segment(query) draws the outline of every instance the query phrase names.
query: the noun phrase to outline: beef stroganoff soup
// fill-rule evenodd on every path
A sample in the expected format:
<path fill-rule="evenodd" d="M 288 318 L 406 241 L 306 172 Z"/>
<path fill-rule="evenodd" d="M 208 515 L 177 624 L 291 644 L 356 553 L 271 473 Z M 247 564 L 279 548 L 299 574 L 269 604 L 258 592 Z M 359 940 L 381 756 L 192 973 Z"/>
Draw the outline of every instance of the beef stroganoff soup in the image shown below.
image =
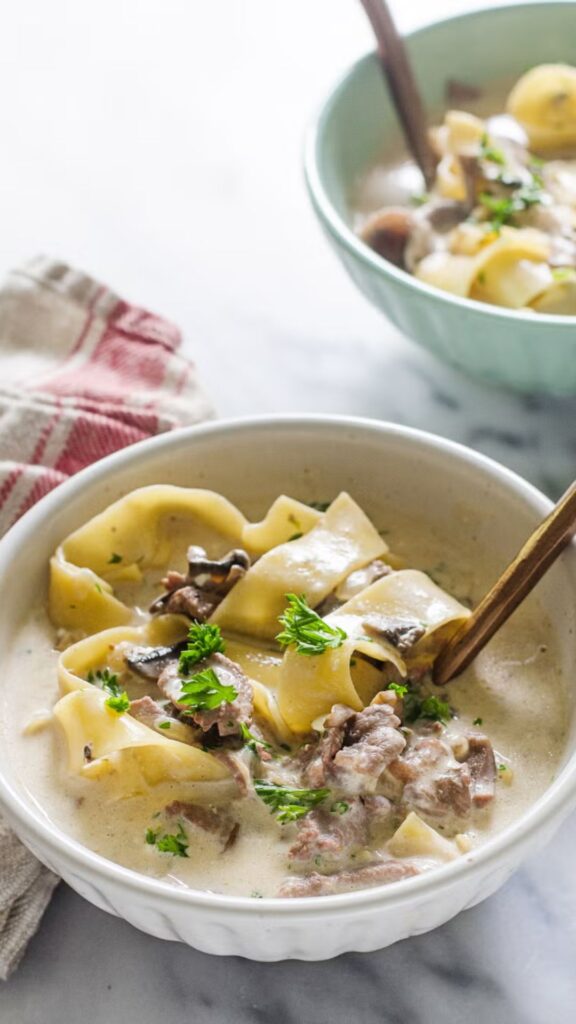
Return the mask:
<path fill-rule="evenodd" d="M 555 315 L 576 315 L 576 68 L 561 64 L 533 67 L 515 83 L 501 83 L 487 93 L 454 83 L 448 97 L 450 106 L 441 123 L 431 130 L 431 140 L 438 161 L 431 191 L 423 194 L 421 176 L 415 165 L 404 156 L 390 156 L 368 169 L 356 186 L 351 200 L 358 235 L 380 255 L 423 281 L 454 294 L 505 307 Z"/>
<path fill-rule="evenodd" d="M 252 897 L 322 895 L 400 881 L 464 857 L 526 810 L 551 782 L 563 753 L 565 708 L 551 629 L 533 601 L 519 611 L 465 674 L 441 691 L 432 685 L 429 670 L 440 647 L 469 615 L 469 604 L 480 596 L 474 564 L 459 555 L 458 538 L 432 537 L 423 522 L 373 523 L 348 493 L 314 506 L 281 495 L 260 522 L 249 522 L 238 508 L 214 492 L 160 485 L 134 491 L 65 539 L 51 561 L 49 603 L 32 610 L 16 636 L 3 701 L 4 737 L 20 778 L 44 814 L 79 841 L 110 860 L 181 886 Z"/>

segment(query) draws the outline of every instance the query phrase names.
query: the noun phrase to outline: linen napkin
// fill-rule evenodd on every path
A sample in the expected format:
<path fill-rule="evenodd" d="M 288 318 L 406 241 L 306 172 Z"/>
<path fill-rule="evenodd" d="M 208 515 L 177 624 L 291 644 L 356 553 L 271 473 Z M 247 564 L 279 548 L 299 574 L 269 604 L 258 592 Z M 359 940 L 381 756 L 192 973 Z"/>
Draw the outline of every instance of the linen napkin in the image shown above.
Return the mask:
<path fill-rule="evenodd" d="M 78 470 L 104 456 L 144 438 L 210 417 L 214 411 L 199 385 L 194 366 L 179 353 L 180 331 L 168 322 L 140 308 L 128 304 L 103 285 L 62 262 L 39 257 L 10 273 L 0 291 L 0 536 L 39 499 Z M 25 848 L 0 818 L 0 979 L 6 979 L 18 963 L 43 914 L 58 879 Z"/>

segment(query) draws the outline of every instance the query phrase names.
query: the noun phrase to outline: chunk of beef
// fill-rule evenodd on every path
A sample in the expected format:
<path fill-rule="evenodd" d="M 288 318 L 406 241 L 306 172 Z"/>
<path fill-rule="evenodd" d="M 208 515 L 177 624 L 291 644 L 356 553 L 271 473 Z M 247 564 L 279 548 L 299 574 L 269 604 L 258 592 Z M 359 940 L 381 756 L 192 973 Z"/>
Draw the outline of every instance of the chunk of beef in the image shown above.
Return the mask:
<path fill-rule="evenodd" d="M 305 775 L 307 782 L 311 787 L 319 788 L 325 785 L 332 768 L 335 755 L 343 746 L 346 730 L 346 723 L 355 716 L 354 710 L 344 705 L 336 704 L 332 709 L 324 724 L 324 732 L 316 743 L 305 746 L 300 755 L 305 767 Z"/>
<path fill-rule="evenodd" d="M 330 807 L 317 807 L 298 822 L 296 838 L 289 852 L 289 860 L 299 866 L 316 862 L 318 858 L 322 859 L 323 864 L 332 868 L 346 866 L 353 852 L 367 845 L 370 839 L 371 828 L 389 816 L 391 809 L 391 804 L 384 796 L 367 796 L 334 801 Z"/>
<path fill-rule="evenodd" d="M 347 793 L 372 793 L 379 777 L 390 762 L 396 758 L 403 749 L 406 741 L 399 729 L 400 721 L 389 704 L 383 703 L 369 706 L 359 713 L 343 705 L 335 705 L 325 722 L 325 731 L 315 747 L 309 747 L 306 752 L 305 777 L 310 786 L 333 785 Z"/>
<path fill-rule="evenodd" d="M 229 812 L 221 808 L 214 808 L 183 801 L 174 801 L 166 807 L 164 813 L 169 817 L 177 817 L 184 818 L 187 823 L 205 832 L 213 835 L 221 841 L 224 850 L 229 848 L 236 839 L 239 829 L 238 823 L 234 821 Z"/>
<path fill-rule="evenodd" d="M 215 726 L 220 736 L 234 735 L 238 733 L 240 723 L 250 723 L 253 710 L 253 690 L 249 680 L 238 665 L 220 653 L 216 653 L 194 666 L 195 672 L 200 672 L 210 668 L 214 671 L 222 685 L 232 685 L 238 694 L 233 702 L 225 702 L 211 710 L 194 710 L 183 700 L 184 694 L 182 687 L 183 680 L 179 673 L 178 662 L 171 663 L 164 671 L 158 681 L 159 688 L 181 713 L 200 727 L 205 732 Z"/>
<path fill-rule="evenodd" d="M 223 750 L 215 750 L 214 755 L 228 768 L 237 787 L 240 796 L 247 796 L 252 787 L 252 777 L 248 759 L 244 750 L 238 752 Z"/>
<path fill-rule="evenodd" d="M 452 761 L 452 754 L 448 745 L 434 735 L 413 735 L 401 756 L 389 765 L 388 770 L 394 777 L 403 783 L 407 783 L 415 780 L 424 774 L 446 765 Z"/>
<path fill-rule="evenodd" d="M 470 773 L 472 802 L 475 807 L 480 808 L 484 807 L 493 800 L 495 794 L 496 764 L 492 745 L 486 736 L 479 734 L 469 734 L 468 739 L 469 752 L 466 760 L 466 764 Z"/>
<path fill-rule="evenodd" d="M 337 783 L 344 791 L 368 793 L 373 791 L 380 776 L 384 770 L 403 750 L 406 742 L 404 735 L 399 731 L 400 721 L 388 703 L 369 706 L 355 715 L 347 724 L 344 745 L 334 756 L 332 774 Z"/>
<path fill-rule="evenodd" d="M 466 817 L 470 812 L 472 805 L 470 772 L 466 764 L 459 764 L 454 757 L 452 750 L 437 734 L 428 732 L 412 737 L 405 752 L 389 766 L 389 772 L 397 779 L 404 783 L 402 802 L 407 806 L 428 817 L 443 817 L 447 816 Z"/>
<path fill-rule="evenodd" d="M 330 875 L 325 875 L 315 872 L 306 877 L 297 877 L 284 881 L 277 895 L 289 898 L 325 895 L 346 892 L 360 888 L 388 884 L 418 875 L 420 871 L 409 863 L 391 859 L 372 864 L 353 870 L 343 871 Z"/>
<path fill-rule="evenodd" d="M 167 613 L 182 614 L 197 621 L 205 621 L 239 579 L 243 577 L 250 566 L 250 559 L 246 552 L 240 549 L 234 549 L 221 559 L 213 560 L 208 558 L 204 549 L 197 546 L 191 546 L 187 552 L 188 569 L 185 574 L 170 570 L 162 582 L 166 592 L 154 601 L 149 609 L 152 614 Z"/>
<path fill-rule="evenodd" d="M 289 860 L 300 866 L 305 864 L 312 863 L 320 857 L 327 866 L 346 866 L 352 852 L 366 845 L 369 837 L 369 811 L 359 797 L 352 800 L 336 802 L 332 805 L 334 809 L 319 807 L 313 810 L 299 821 L 297 835 L 289 851 Z"/>
<path fill-rule="evenodd" d="M 390 643 L 401 653 L 408 652 L 426 632 L 426 627 L 419 622 L 398 618 L 394 618 L 376 613 L 372 613 L 362 622 L 366 632 L 377 639 L 382 639 Z"/>
<path fill-rule="evenodd" d="M 181 742 L 194 743 L 198 732 L 189 725 L 170 715 L 164 707 L 149 696 L 144 697 L 131 701 L 129 711 L 131 716 L 135 718 L 143 724 L 159 732 L 167 738 L 174 739 Z"/>

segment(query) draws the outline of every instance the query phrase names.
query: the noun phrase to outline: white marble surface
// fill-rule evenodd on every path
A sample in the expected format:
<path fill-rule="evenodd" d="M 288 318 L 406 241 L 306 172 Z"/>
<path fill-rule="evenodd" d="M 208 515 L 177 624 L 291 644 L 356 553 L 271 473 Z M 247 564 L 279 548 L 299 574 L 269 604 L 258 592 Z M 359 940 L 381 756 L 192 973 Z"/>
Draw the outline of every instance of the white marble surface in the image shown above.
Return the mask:
<path fill-rule="evenodd" d="M 362 16 L 354 0 L 225 0 L 211 4 L 201 0 L 100 0 L 98 6 L 74 0 L 23 0 L 3 8 L 0 38 L 0 130 L 4 139 L 0 199 L 0 268 L 42 250 L 73 262 L 104 279 L 127 297 L 179 322 L 222 416 L 271 411 L 331 411 L 375 416 L 428 429 L 472 445 L 515 469 L 555 496 L 574 475 L 576 460 L 575 401 L 536 400 L 490 391 L 439 365 L 395 333 L 357 294 L 324 244 L 303 191 L 300 156 L 303 127 L 328 85 L 370 42 Z M 576 885 L 573 868 L 576 819 L 572 818 L 546 852 L 521 871 L 498 895 L 439 930 L 376 954 L 347 956 L 326 964 L 262 964 L 217 959 L 144 936 L 60 887 L 18 973 L 0 991 L 0 1019 L 8 1024 L 111 1024 L 117 1022 L 218 1024 L 229 1021 L 337 1024 L 348 1022 L 566 1024 L 574 1020 L 576 1001 Z M 405 28 L 427 17 L 424 0 L 396 1 L 398 18 Z M 434 16 L 467 7 L 465 0 L 438 0 Z"/>

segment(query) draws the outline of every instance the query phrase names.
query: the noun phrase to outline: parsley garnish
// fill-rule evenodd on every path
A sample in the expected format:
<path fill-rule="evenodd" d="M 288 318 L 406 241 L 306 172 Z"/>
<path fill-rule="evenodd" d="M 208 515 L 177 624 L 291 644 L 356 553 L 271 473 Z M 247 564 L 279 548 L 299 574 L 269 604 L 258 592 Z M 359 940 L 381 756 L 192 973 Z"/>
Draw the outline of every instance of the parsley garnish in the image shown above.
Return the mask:
<path fill-rule="evenodd" d="M 505 166 L 506 160 L 503 151 L 492 146 L 486 132 L 482 137 L 480 145 L 480 157 L 486 160 L 497 164 L 501 166 Z"/>
<path fill-rule="evenodd" d="M 224 652 L 225 647 L 219 626 L 206 623 L 193 622 L 189 628 L 186 649 L 179 655 L 179 672 L 183 675 L 188 674 L 192 666 L 208 657 L 212 654 Z"/>
<path fill-rule="evenodd" d="M 480 193 L 479 200 L 492 215 L 489 224 L 492 230 L 499 231 L 504 224 L 508 223 L 513 216 L 526 210 L 532 206 L 541 203 L 543 196 L 541 188 L 535 178 L 531 183 L 517 188 L 508 197 L 499 197 L 486 192 Z"/>
<path fill-rule="evenodd" d="M 286 594 L 288 606 L 279 619 L 280 624 L 284 626 L 284 630 L 276 636 L 276 640 L 283 646 L 294 645 L 298 653 L 311 656 L 320 654 L 327 650 L 339 647 L 347 637 L 345 631 L 339 627 L 333 627 L 316 613 L 307 603 L 305 595 Z"/>
<path fill-rule="evenodd" d="M 403 698 L 408 692 L 409 688 L 406 684 L 402 684 L 393 682 L 388 685 L 387 688 L 395 693 L 399 698 Z"/>
<path fill-rule="evenodd" d="M 117 564 L 121 562 L 122 562 L 123 558 L 120 554 L 113 552 L 110 557 L 108 561 L 108 564 Z"/>
<path fill-rule="evenodd" d="M 410 196 L 410 201 L 413 206 L 418 207 L 424 205 L 430 201 L 432 197 L 429 192 L 424 192 L 420 193 L 415 193 Z"/>
<path fill-rule="evenodd" d="M 158 728 L 163 730 L 167 730 L 171 728 L 171 722 L 169 721 L 164 721 L 158 724 Z"/>
<path fill-rule="evenodd" d="M 250 730 L 246 723 L 239 723 L 240 733 L 246 747 L 258 756 L 259 756 L 259 751 L 258 747 L 271 751 L 273 748 L 271 744 L 255 736 Z"/>
<path fill-rule="evenodd" d="M 476 717 L 478 718 L 474 719 L 473 724 L 475 726 L 481 726 L 483 723 L 483 719 L 480 717 Z"/>
<path fill-rule="evenodd" d="M 403 684 L 389 684 L 389 689 L 393 689 L 403 700 L 405 722 L 413 722 L 419 719 L 424 719 L 440 721 L 449 721 L 452 717 L 452 713 L 448 704 L 434 695 L 431 695 L 421 698 L 413 691 Z"/>
<path fill-rule="evenodd" d="M 294 789 L 263 780 L 255 780 L 254 787 L 257 794 L 276 816 L 279 823 L 284 824 L 298 820 L 323 801 L 329 794 L 330 790 L 326 788 L 316 789 Z"/>
<path fill-rule="evenodd" d="M 564 281 L 572 279 L 576 276 L 575 273 L 574 268 L 566 267 L 553 267 L 552 270 L 552 275 L 555 281 Z"/>
<path fill-rule="evenodd" d="M 344 801 L 337 801 L 333 803 L 330 809 L 333 813 L 337 813 L 341 815 L 347 812 L 349 808 L 349 804 Z"/>
<path fill-rule="evenodd" d="M 107 707 L 119 714 L 128 710 L 130 706 L 130 699 L 125 691 L 122 690 L 118 682 L 118 676 L 107 668 L 94 672 L 90 670 L 87 675 L 87 681 L 92 684 L 97 686 L 109 694 L 109 696 L 105 703 Z"/>
<path fill-rule="evenodd" d="M 158 851 L 163 853 L 167 853 L 176 856 L 188 858 L 188 837 L 180 821 L 176 834 L 170 834 L 168 833 L 160 834 L 160 830 L 156 830 L 149 828 L 146 830 L 145 840 L 148 845 L 155 845 Z"/>
<path fill-rule="evenodd" d="M 178 705 L 183 704 L 192 711 L 203 710 L 213 710 L 224 703 L 232 703 L 239 694 L 233 685 L 226 685 L 221 683 L 213 669 L 209 668 L 197 673 L 190 678 L 182 681 L 182 691 L 178 698 Z"/>

